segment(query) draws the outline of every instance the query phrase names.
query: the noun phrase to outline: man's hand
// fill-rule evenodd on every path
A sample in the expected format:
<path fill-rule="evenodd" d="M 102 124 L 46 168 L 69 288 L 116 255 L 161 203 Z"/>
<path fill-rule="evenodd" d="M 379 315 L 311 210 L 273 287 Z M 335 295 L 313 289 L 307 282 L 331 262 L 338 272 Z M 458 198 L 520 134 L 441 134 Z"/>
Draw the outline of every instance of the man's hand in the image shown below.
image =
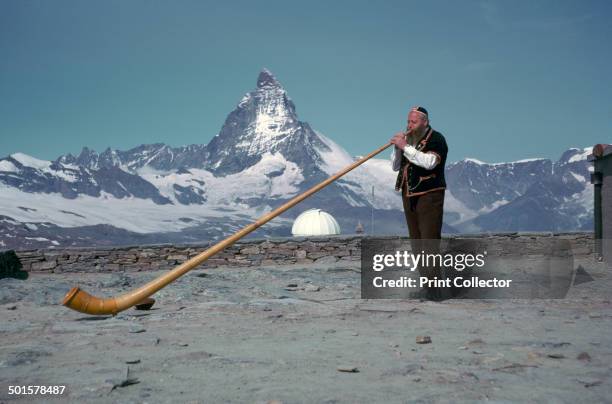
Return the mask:
<path fill-rule="evenodd" d="M 405 133 L 401 132 L 397 132 L 390 140 L 390 142 L 395 145 L 395 147 L 401 150 L 405 149 L 404 148 L 407 144 L 405 137 Z"/>

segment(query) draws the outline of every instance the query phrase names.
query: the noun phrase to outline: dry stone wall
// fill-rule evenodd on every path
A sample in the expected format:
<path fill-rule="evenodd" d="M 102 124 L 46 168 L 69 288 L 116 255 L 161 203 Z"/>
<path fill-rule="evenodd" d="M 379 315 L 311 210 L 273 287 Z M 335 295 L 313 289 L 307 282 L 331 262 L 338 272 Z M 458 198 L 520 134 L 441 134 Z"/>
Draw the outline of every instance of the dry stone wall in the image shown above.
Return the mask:
<path fill-rule="evenodd" d="M 190 244 L 188 245 L 155 245 L 143 246 L 55 249 L 20 251 L 16 252 L 26 271 L 41 272 L 101 272 L 140 271 L 171 269 L 206 250 L 211 244 Z M 353 262 L 361 260 L 361 243 L 364 237 L 360 236 L 334 236 L 330 237 L 259 239 L 249 239 L 240 241 L 214 256 L 201 265 L 204 269 L 223 266 L 236 267 L 255 267 L 265 265 L 320 264 L 342 262 Z M 516 241 L 510 244 L 519 248 L 531 246 L 535 249 L 550 242 L 553 237 L 570 240 L 574 256 L 582 256 L 592 254 L 594 250 L 593 233 L 505 233 L 497 234 L 454 236 L 450 238 L 486 238 L 487 243 L 506 248 L 508 239 Z M 375 238 L 394 240 L 408 238 L 396 236 L 377 237 Z"/>

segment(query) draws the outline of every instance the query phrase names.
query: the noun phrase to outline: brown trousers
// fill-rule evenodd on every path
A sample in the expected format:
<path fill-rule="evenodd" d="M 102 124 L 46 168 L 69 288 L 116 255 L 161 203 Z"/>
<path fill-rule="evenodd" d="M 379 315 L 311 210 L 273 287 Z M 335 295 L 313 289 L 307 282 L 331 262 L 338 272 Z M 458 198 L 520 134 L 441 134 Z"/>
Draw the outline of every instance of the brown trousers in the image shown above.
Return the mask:
<path fill-rule="evenodd" d="M 404 192 L 402 195 L 404 210 L 411 241 L 411 245 L 413 253 L 418 253 L 423 252 L 427 254 L 434 254 L 438 253 L 440 249 L 441 233 L 443 217 L 443 209 L 445 190 L 439 190 L 408 198 Z M 418 268 L 420 275 L 429 279 L 442 278 L 442 273 L 441 269 L 435 265 L 421 266 Z M 434 300 L 442 300 L 443 293 L 442 289 L 433 287 L 426 287 L 427 298 Z"/>
<path fill-rule="evenodd" d="M 443 209 L 445 190 L 439 190 L 408 198 L 404 193 L 402 194 L 403 206 L 410 237 L 412 239 L 424 239 L 433 240 L 441 238 L 441 234 L 443 215 Z"/>

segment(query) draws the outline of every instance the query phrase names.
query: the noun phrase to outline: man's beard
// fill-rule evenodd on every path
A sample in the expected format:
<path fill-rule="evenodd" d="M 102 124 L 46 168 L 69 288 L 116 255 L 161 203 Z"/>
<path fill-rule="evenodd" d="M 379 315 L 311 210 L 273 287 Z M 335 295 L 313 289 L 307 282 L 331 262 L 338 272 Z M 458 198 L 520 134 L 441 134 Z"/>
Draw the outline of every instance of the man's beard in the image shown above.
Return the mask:
<path fill-rule="evenodd" d="M 427 126 L 422 126 L 418 128 L 414 128 L 408 131 L 407 142 L 411 145 L 415 147 L 417 143 L 421 141 L 425 134 L 427 129 Z"/>
<path fill-rule="evenodd" d="M 428 126 L 424 125 L 417 128 L 413 128 L 413 129 L 409 131 L 410 135 L 418 137 L 420 137 L 424 134 L 427 129 L 427 127 Z"/>

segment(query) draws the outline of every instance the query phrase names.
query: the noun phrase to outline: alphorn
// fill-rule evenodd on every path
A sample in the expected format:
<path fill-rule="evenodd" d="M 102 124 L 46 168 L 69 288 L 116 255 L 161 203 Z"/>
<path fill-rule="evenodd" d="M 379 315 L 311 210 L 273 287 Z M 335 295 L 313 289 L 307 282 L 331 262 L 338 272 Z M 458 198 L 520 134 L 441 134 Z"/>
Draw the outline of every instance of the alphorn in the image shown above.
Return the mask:
<path fill-rule="evenodd" d="M 279 215 L 328 185 L 389 147 L 393 143 L 387 143 L 369 154 L 301 194 L 293 198 L 281 206 L 259 218 L 253 223 L 245 227 L 229 237 L 223 240 L 168 272 L 144 285 L 134 290 L 119 296 L 110 298 L 99 298 L 91 295 L 77 287 L 73 287 L 64 297 L 62 304 L 74 310 L 91 315 L 114 315 L 144 301 L 147 298 L 199 265 L 211 257 Z"/>

